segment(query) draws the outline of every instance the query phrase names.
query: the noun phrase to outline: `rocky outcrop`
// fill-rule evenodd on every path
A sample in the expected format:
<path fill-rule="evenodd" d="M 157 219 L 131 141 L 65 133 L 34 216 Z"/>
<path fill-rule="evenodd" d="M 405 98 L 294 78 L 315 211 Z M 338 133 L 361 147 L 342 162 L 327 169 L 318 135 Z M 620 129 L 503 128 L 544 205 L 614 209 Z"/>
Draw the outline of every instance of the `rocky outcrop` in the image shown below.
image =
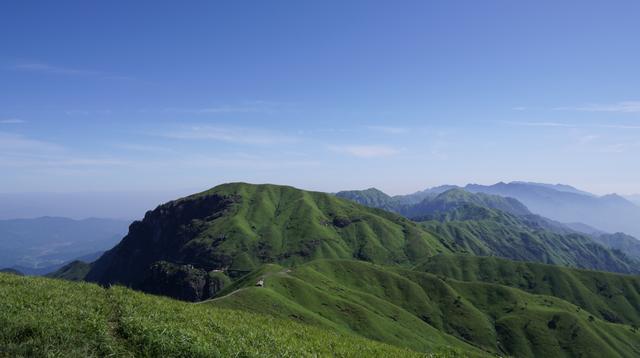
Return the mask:
<path fill-rule="evenodd" d="M 92 265 L 91 269 L 87 275 L 85 280 L 105 284 L 120 284 L 135 288 L 140 288 L 144 281 L 148 283 L 150 278 L 157 274 L 158 267 L 154 270 L 151 266 L 160 261 L 164 261 L 177 263 L 185 261 L 181 249 L 190 241 L 203 231 L 207 222 L 223 215 L 225 211 L 235 200 L 228 196 L 209 195 L 196 198 L 186 198 L 165 204 L 152 211 L 147 212 L 143 220 L 134 222 L 130 227 L 128 235 L 115 247 L 107 252 Z M 213 270 L 228 266 L 230 259 L 222 257 L 218 260 L 209 257 L 201 263 L 206 266 L 205 270 Z M 191 277 L 195 281 L 197 276 L 194 272 Z"/>
<path fill-rule="evenodd" d="M 171 263 L 164 261 L 160 261 L 155 263 L 149 268 L 141 285 L 142 290 L 150 293 L 163 295 L 189 301 L 201 301 L 213 297 L 229 283 L 230 279 L 221 271 L 212 271 L 208 272 L 202 269 L 197 268 L 192 265 L 180 265 Z"/>

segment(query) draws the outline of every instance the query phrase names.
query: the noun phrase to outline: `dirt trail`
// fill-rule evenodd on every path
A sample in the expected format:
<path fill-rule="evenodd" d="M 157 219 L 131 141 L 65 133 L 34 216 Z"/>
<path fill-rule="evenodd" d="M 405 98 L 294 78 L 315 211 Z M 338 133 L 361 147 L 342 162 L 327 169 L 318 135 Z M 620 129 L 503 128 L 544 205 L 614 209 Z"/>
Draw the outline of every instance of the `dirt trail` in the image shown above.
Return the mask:
<path fill-rule="evenodd" d="M 264 286 L 259 287 L 255 286 L 244 287 L 233 291 L 226 295 L 194 303 L 197 304 L 211 302 L 222 299 L 227 298 L 237 293 L 248 289 L 253 287 L 262 288 L 266 287 L 266 281 Z M 258 280 L 264 280 L 269 277 L 275 275 L 280 275 L 289 276 L 287 275 L 293 271 L 287 268 L 277 272 L 269 272 L 264 275 L 259 277 Z"/>

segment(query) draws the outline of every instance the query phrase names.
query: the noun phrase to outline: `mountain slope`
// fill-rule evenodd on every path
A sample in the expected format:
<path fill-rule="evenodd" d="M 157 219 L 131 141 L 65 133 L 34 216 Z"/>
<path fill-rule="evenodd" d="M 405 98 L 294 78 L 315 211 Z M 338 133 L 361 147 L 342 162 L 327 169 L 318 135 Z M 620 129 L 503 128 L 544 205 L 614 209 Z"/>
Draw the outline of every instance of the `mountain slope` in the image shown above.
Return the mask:
<path fill-rule="evenodd" d="M 119 287 L 105 289 L 96 285 L 41 278 L 26 278 L 0 273 L 0 357 L 95 357 L 106 356 L 129 357 L 310 357 L 325 356 L 348 357 L 373 356 L 384 357 L 422 357 L 425 356 L 405 349 L 390 346 L 358 337 L 253 313 L 226 310 L 204 305 L 196 305 L 148 295 Z M 467 356 L 444 347 L 443 351 L 433 357 Z"/>
<path fill-rule="evenodd" d="M 65 265 L 58 270 L 54 272 L 45 275 L 45 277 L 52 278 L 62 279 L 70 281 L 83 281 L 92 266 L 88 263 L 82 261 L 76 260 Z"/>
<path fill-rule="evenodd" d="M 640 206 L 640 194 L 632 194 L 634 195 L 629 195 L 625 196 L 626 199 L 639 206 Z"/>
<path fill-rule="evenodd" d="M 375 188 L 368 188 L 370 189 L 361 190 L 343 191 L 336 193 L 337 197 L 353 201 L 365 206 L 370 207 L 383 209 L 389 211 L 394 211 L 397 204 L 392 197 L 381 191 Z"/>
<path fill-rule="evenodd" d="M 628 256 L 640 260 L 640 241 L 634 237 L 621 233 L 616 233 L 612 234 L 608 234 L 592 235 L 593 240 L 606 247 L 618 250 L 626 254 Z"/>
<path fill-rule="evenodd" d="M 495 256 L 524 261 L 530 261 L 575 267 L 625 273 L 640 273 L 640 263 L 617 250 L 612 250 L 623 246 L 612 246 L 613 240 L 597 239 L 589 235 L 582 235 L 561 224 L 533 214 L 525 206 L 515 199 L 480 193 L 471 193 L 462 189 L 451 189 L 434 196 L 428 197 L 418 204 L 394 208 L 397 212 L 417 220 L 424 220 L 422 225 L 435 236 L 453 243 L 458 251 L 464 251 L 483 256 Z M 360 200 L 358 196 L 354 195 L 355 200 Z M 627 242 L 627 247 L 633 247 Z"/>
<path fill-rule="evenodd" d="M 428 272 L 460 281 L 471 282 L 482 282 L 509 286 L 531 293 L 557 297 L 572 303 L 588 311 L 595 316 L 613 323 L 622 323 L 634 326 L 640 326 L 640 275 L 624 275 L 593 271 L 574 269 L 529 262 L 519 262 L 493 257 L 479 257 L 467 255 L 438 255 L 417 266 L 414 270 Z"/>
<path fill-rule="evenodd" d="M 519 218 L 508 214 L 495 211 L 491 211 L 486 218 L 482 219 L 441 222 L 433 221 L 423 222 L 424 227 L 438 237 L 446 238 L 454 242 L 459 251 L 467 251 L 480 256 L 495 256 L 522 261 L 529 261 L 573 267 L 622 273 L 640 273 L 640 263 L 628 257 L 620 251 L 608 249 L 586 236 L 577 234 L 559 234 L 543 229 L 535 230 L 530 227 Z"/>
<path fill-rule="evenodd" d="M 534 213 L 562 222 L 581 222 L 607 232 L 623 232 L 640 238 L 640 207 L 615 194 L 598 197 L 581 193 L 577 191 L 558 190 L 557 188 L 519 182 L 512 183 L 503 183 L 487 186 L 472 184 L 468 185 L 463 189 L 475 193 L 483 193 L 515 198 L 524 204 Z"/>
<path fill-rule="evenodd" d="M 425 272 L 404 269 L 396 267 L 386 267 L 358 261 L 336 260 L 319 260 L 290 269 L 274 269 L 258 272 L 242 285 L 237 286 L 205 304 L 269 314 L 276 317 L 289 318 L 338 331 L 350 331 L 366 337 L 423 351 L 429 347 L 447 345 L 469 350 L 468 346 L 494 354 L 524 357 L 544 356 L 629 357 L 640 354 L 639 333 L 631 326 L 640 311 L 638 307 L 630 306 L 631 313 L 624 316 L 630 324 L 610 323 L 591 313 L 587 309 L 550 295 L 534 295 L 506 285 L 477 281 L 467 282 Z M 615 275 L 603 274 L 602 278 L 615 290 L 626 286 L 619 286 Z M 262 280 L 264 287 L 255 287 L 256 280 Z M 550 265 L 549 275 L 556 275 Z"/>
<path fill-rule="evenodd" d="M 499 196 L 482 194 L 473 194 L 461 189 L 451 189 L 433 197 L 427 198 L 418 204 L 408 207 L 400 208 L 399 212 L 403 215 L 410 218 L 432 218 L 435 214 L 439 214 L 453 211 L 462 206 L 469 206 L 484 207 L 498 210 L 518 216 L 531 215 L 531 212 L 522 204 L 516 200 L 511 198 L 504 198 Z"/>
<path fill-rule="evenodd" d="M 292 265 L 316 259 L 327 258 L 356 259 L 385 264 L 410 265 L 438 253 L 451 251 L 446 240 L 437 238 L 409 220 L 388 212 L 364 207 L 325 193 L 309 192 L 285 186 L 232 183 L 218 186 L 208 191 L 165 204 L 146 214 L 144 219 L 131 225 L 129 234 L 115 247 L 94 263 L 86 279 L 103 284 L 119 283 L 141 289 L 158 288 L 157 282 L 164 282 L 167 292 L 153 292 L 164 294 L 175 290 L 192 292 L 186 296 L 196 300 L 202 299 L 215 292 L 210 286 L 219 284 L 218 278 L 211 278 L 210 272 L 225 271 L 232 279 L 253 270 L 261 264 L 275 262 L 285 265 Z"/>

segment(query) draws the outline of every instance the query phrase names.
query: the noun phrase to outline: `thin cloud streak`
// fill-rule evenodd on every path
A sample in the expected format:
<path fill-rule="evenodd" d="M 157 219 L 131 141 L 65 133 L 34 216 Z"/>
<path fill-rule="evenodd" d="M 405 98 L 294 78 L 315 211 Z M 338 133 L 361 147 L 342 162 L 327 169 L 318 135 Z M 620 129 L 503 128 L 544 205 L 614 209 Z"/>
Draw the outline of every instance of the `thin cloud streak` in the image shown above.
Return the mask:
<path fill-rule="evenodd" d="M 135 78 L 115 74 L 92 70 L 63 67 L 51 65 L 45 63 L 33 62 L 28 63 L 23 63 L 15 65 L 9 68 L 16 71 L 30 72 L 46 74 L 70 76 L 89 77 L 100 77 L 101 79 L 112 80 L 132 80 Z"/>
<path fill-rule="evenodd" d="M 128 161 L 120 159 L 108 157 L 91 157 L 72 154 L 64 147 L 57 144 L 29 138 L 13 133 L 0 132 L 0 166 L 9 167 L 61 167 L 59 166 L 72 167 L 101 166 L 108 165 L 127 165 Z"/>
<path fill-rule="evenodd" d="M 16 118 L 8 118 L 10 119 L 6 119 L 0 120 L 0 124 L 21 124 L 26 123 L 26 121 Z"/>
<path fill-rule="evenodd" d="M 13 70 L 36 72 L 46 73 L 50 74 L 73 75 L 98 75 L 102 74 L 101 72 L 88 70 L 68 68 L 49 65 L 44 63 L 24 63 L 13 66 Z"/>
<path fill-rule="evenodd" d="M 381 132 L 388 134 L 403 134 L 408 132 L 407 128 L 400 127 L 386 126 L 367 126 L 367 130 L 368 129 L 372 131 Z"/>
<path fill-rule="evenodd" d="M 640 125 L 611 124 L 575 124 L 556 122 L 528 122 L 506 121 L 500 121 L 499 123 L 510 125 L 518 126 L 537 127 L 545 127 L 568 128 L 593 128 L 614 129 L 633 130 L 640 129 Z"/>
<path fill-rule="evenodd" d="M 500 121 L 499 123 L 518 126 L 539 127 L 558 127 L 573 128 L 577 127 L 577 125 L 558 122 L 527 122 L 507 121 Z"/>
<path fill-rule="evenodd" d="M 217 114 L 240 113 L 262 113 L 269 114 L 281 112 L 289 109 L 293 106 L 291 103 L 287 103 L 271 101 L 256 100 L 254 101 L 246 101 L 235 104 L 228 104 L 197 108 L 187 108 L 171 107 L 162 109 L 163 112 L 189 113 L 196 114 Z M 141 112 L 148 112 L 146 109 Z"/>
<path fill-rule="evenodd" d="M 348 145 L 344 146 L 330 146 L 329 149 L 334 152 L 341 153 L 356 157 L 365 158 L 370 158 L 387 157 L 392 156 L 397 154 L 401 151 L 392 147 L 381 145 Z"/>
<path fill-rule="evenodd" d="M 193 126 L 191 127 L 163 134 L 162 136 L 170 139 L 191 140 L 208 140 L 226 142 L 238 144 L 267 145 L 278 144 L 287 144 L 299 142 L 300 138 L 273 131 L 253 128 L 217 126 Z"/>
<path fill-rule="evenodd" d="M 640 101 L 622 101 L 617 103 L 607 104 L 591 104 L 583 106 L 571 107 L 561 107 L 555 108 L 555 110 L 568 111 L 574 111 L 597 112 L 608 112 L 631 113 L 640 113 Z"/>

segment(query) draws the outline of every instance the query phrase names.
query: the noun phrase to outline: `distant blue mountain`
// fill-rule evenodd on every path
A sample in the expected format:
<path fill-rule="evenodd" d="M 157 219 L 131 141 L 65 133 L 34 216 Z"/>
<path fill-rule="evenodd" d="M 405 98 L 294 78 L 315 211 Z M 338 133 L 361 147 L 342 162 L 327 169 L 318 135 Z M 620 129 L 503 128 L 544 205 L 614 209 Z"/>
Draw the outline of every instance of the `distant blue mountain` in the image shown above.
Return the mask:
<path fill-rule="evenodd" d="M 464 189 L 471 192 L 491 194 L 514 198 L 523 203 L 532 212 L 557 221 L 568 223 L 583 223 L 594 228 L 607 232 L 623 232 L 640 238 L 640 207 L 626 199 L 616 194 L 598 196 L 584 192 L 569 186 L 521 182 L 501 183 L 487 186 L 474 184 L 467 185 Z"/>
<path fill-rule="evenodd" d="M 634 195 L 629 195 L 625 196 L 626 199 L 630 201 L 639 206 L 640 206 L 640 194 L 632 194 Z"/>
<path fill-rule="evenodd" d="M 25 273 L 32 274 L 46 273 L 71 260 L 83 257 L 87 255 L 94 255 L 86 259 L 95 258 L 95 253 L 110 249 L 122 239 L 128 230 L 129 222 L 124 220 L 102 219 L 94 219 L 77 220 L 55 217 L 44 217 L 33 219 L 0 220 L 0 267 L 13 267 Z"/>

